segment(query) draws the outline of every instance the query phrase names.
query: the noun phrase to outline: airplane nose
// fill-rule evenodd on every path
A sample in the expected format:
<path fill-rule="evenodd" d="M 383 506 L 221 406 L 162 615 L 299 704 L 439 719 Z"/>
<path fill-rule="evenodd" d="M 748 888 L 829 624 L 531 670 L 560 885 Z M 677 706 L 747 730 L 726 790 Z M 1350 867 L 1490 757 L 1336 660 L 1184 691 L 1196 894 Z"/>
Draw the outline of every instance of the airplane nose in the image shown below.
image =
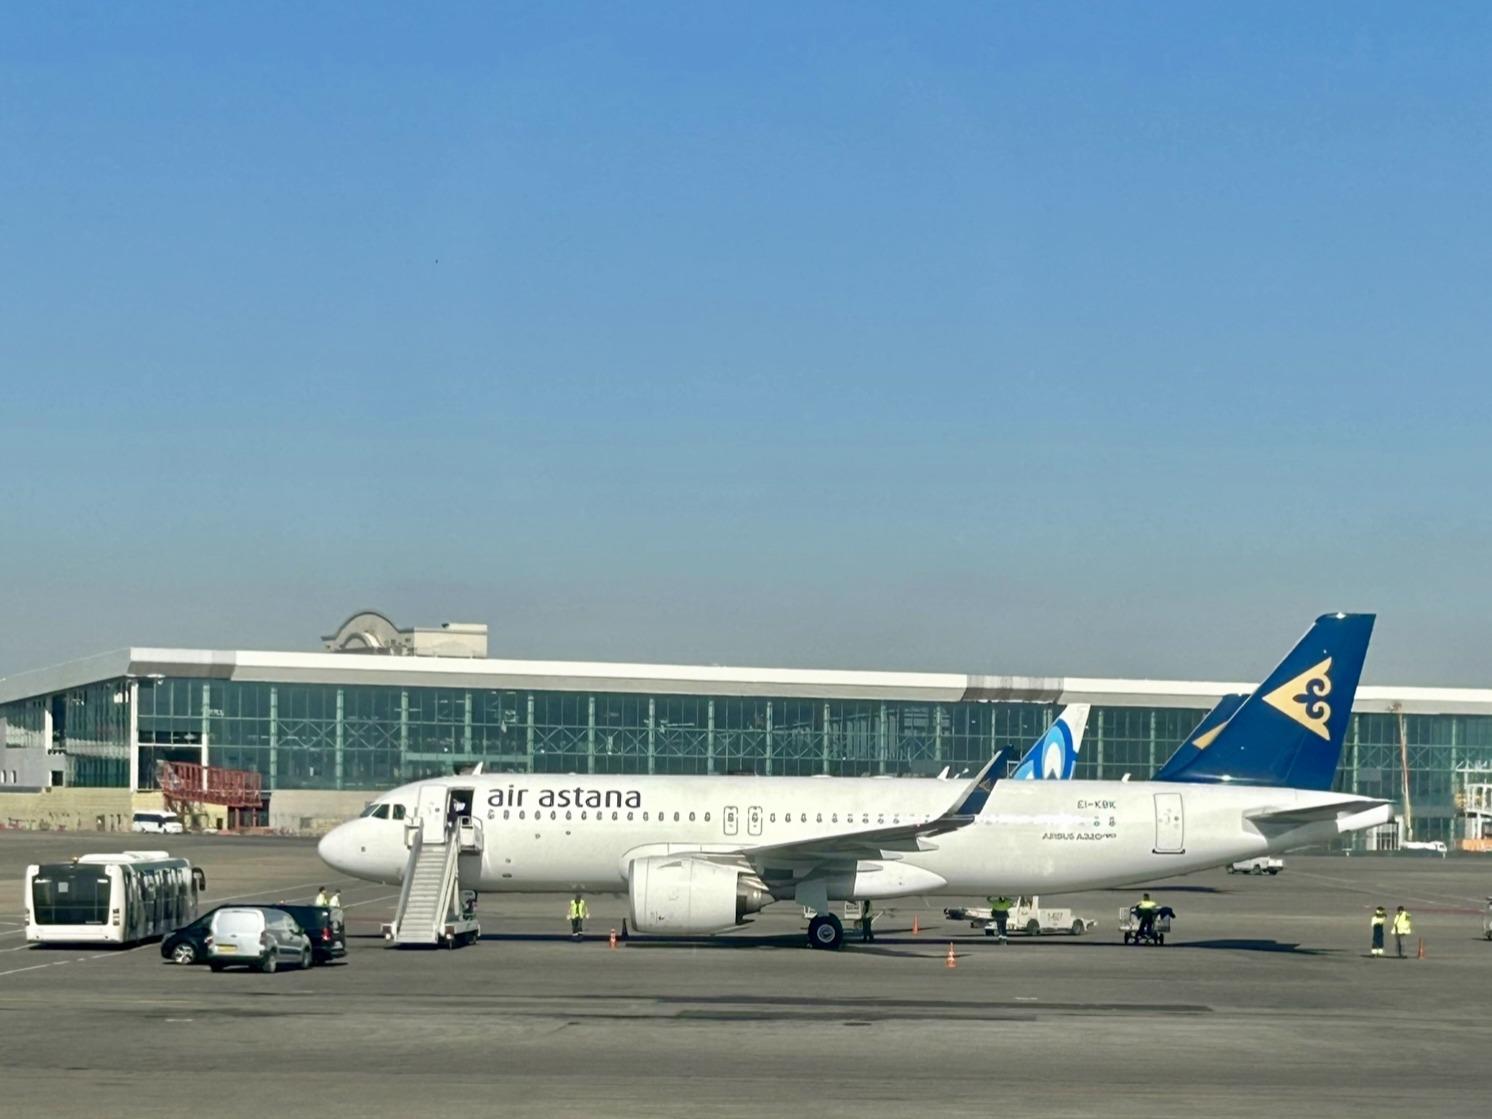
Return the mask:
<path fill-rule="evenodd" d="M 350 834 L 351 824 L 345 823 L 335 827 L 319 841 L 317 851 L 321 860 L 334 870 L 346 874 L 355 874 L 353 864 L 356 860 L 356 845 L 354 837 Z"/>

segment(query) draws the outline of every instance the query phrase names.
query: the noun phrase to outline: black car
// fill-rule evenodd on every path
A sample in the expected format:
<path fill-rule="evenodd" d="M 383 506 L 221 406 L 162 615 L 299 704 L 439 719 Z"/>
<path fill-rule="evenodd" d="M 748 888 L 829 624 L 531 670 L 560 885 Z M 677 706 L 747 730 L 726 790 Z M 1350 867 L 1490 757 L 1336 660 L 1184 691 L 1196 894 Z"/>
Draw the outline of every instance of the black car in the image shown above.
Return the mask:
<path fill-rule="evenodd" d="M 204 963 L 207 959 L 206 938 L 210 935 L 213 916 L 220 908 L 256 908 L 275 909 L 288 913 L 305 932 L 312 942 L 314 963 L 320 964 L 346 956 L 345 929 L 340 909 L 334 910 L 326 906 L 258 903 L 235 903 L 230 906 L 220 906 L 202 915 L 195 921 L 175 931 L 161 941 L 161 956 L 180 965 Z"/>

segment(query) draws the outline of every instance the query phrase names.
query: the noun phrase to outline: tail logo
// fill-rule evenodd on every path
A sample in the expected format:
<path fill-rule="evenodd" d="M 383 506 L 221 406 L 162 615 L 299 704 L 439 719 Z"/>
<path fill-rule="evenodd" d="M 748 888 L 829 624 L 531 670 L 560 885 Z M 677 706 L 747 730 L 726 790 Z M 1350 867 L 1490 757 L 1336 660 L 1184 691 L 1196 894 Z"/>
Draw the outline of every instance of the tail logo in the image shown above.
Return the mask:
<path fill-rule="evenodd" d="M 1331 692 L 1330 670 L 1332 661 L 1330 656 L 1264 696 L 1265 702 L 1324 740 L 1331 739 L 1327 725 L 1332 709 L 1326 698 Z"/>

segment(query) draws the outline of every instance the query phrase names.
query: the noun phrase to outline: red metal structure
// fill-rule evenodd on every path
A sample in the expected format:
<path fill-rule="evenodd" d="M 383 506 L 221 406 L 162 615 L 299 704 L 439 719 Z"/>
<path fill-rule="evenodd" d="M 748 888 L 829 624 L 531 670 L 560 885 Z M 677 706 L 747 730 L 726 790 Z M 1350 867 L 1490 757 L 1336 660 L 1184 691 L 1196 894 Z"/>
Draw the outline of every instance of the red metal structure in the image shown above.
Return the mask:
<path fill-rule="evenodd" d="M 197 814 L 193 806 L 208 804 L 228 807 L 230 820 L 234 820 L 234 809 L 258 812 L 263 804 L 261 776 L 257 771 L 230 769 L 183 762 L 161 761 L 158 765 L 158 782 L 168 809 L 187 819 Z"/>

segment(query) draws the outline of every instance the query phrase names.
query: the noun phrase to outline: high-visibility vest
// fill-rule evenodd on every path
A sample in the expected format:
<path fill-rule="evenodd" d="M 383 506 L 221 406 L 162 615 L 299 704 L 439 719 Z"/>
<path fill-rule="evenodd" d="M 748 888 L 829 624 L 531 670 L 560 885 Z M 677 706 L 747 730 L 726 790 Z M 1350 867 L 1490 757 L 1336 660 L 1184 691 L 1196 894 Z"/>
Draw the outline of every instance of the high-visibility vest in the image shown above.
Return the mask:
<path fill-rule="evenodd" d="M 1396 913 L 1393 922 L 1393 932 L 1397 935 L 1407 935 L 1411 934 L 1411 925 L 1410 914 L 1406 911 Z"/>
<path fill-rule="evenodd" d="M 1381 928 L 1385 924 L 1386 918 L 1386 914 L 1382 913 L 1376 913 L 1372 916 L 1371 923 L 1372 927 L 1377 928 Z"/>
<path fill-rule="evenodd" d="M 1137 903 L 1136 908 L 1142 911 L 1152 910 L 1158 908 L 1158 903 L 1150 899 L 1145 899 Z"/>
<path fill-rule="evenodd" d="M 570 919 L 582 919 L 588 916 L 587 906 L 584 900 L 572 900 L 569 907 L 569 915 Z"/>
<path fill-rule="evenodd" d="M 1007 912 L 1011 909 L 1013 903 L 1012 899 L 1004 896 L 990 899 L 992 908 L 996 912 L 1002 911 Z"/>

